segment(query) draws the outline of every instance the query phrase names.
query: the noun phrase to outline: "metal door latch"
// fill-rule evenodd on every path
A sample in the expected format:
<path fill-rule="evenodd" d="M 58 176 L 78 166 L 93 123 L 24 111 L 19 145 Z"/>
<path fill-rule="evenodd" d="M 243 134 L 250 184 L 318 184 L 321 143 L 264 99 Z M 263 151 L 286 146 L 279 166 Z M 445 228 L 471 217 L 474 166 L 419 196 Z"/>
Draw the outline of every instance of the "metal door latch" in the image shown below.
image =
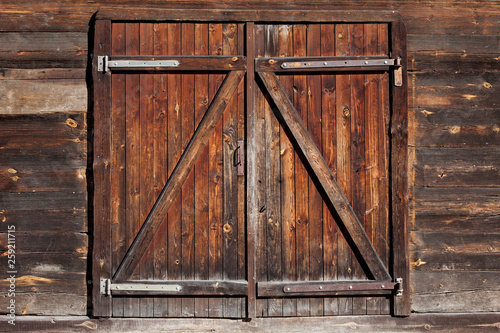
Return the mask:
<path fill-rule="evenodd" d="M 398 87 L 402 86 L 403 82 L 403 71 L 401 63 L 401 58 L 398 57 L 395 62 L 394 67 L 394 84 L 397 88 Z"/>
<path fill-rule="evenodd" d="M 397 278 L 396 281 L 396 296 L 399 297 L 403 296 L 403 290 L 404 292 L 403 285 L 403 278 Z"/>

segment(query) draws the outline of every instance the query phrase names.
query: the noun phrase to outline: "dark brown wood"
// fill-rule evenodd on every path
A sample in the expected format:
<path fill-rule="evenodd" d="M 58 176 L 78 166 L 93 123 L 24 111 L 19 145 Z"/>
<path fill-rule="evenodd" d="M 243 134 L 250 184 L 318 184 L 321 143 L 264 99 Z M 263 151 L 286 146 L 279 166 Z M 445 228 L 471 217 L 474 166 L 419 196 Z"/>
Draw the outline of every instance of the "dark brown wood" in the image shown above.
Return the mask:
<path fill-rule="evenodd" d="M 95 17 L 99 20 L 130 20 L 140 16 L 143 20 L 154 21 L 163 21 L 167 20 L 184 21 L 248 22 L 284 21 L 291 22 L 362 22 L 397 21 L 402 18 L 396 11 L 379 11 L 359 10 L 351 11 L 347 10 L 339 11 L 317 10 L 305 10 L 301 11 L 293 10 L 280 10 L 279 15 L 273 10 L 232 10 L 226 9 L 222 10 L 198 9 L 195 11 L 187 9 L 163 9 L 155 8 L 155 10 L 143 8 L 110 8 L 102 7 Z"/>
<path fill-rule="evenodd" d="M 118 60 L 134 61 L 161 60 L 178 60 L 180 65 L 173 67 L 159 68 L 151 67 L 130 67 L 118 68 L 110 67 L 110 71 L 150 71 L 154 70 L 161 71 L 202 71 L 207 70 L 214 71 L 245 70 L 246 64 L 246 59 L 242 56 L 216 56 L 184 55 L 186 53 L 194 53 L 183 50 L 183 55 L 175 56 L 170 56 L 158 55 L 152 56 L 148 55 L 132 56 L 119 56 L 115 55 L 109 58 L 109 63 Z M 193 41 L 189 39 L 184 39 L 184 41 Z M 234 54 L 237 52 L 229 52 L 229 54 Z"/>
<path fill-rule="evenodd" d="M 197 252 L 195 256 L 195 280 L 207 280 L 209 277 L 208 255 L 209 229 L 209 220 L 208 216 L 209 204 L 207 200 L 209 187 L 208 147 L 204 148 L 195 166 L 195 207 L 197 207 L 195 214 L 196 228 L 194 232 L 196 243 Z M 206 111 L 208 101 L 208 75 L 195 75 L 195 127 L 198 127 Z M 195 46 L 194 53 L 200 55 L 204 55 L 208 54 L 208 30 L 209 28 L 207 24 L 195 24 Z M 199 298 L 195 300 L 195 317 L 208 317 L 208 311 L 209 303 L 207 298 Z"/>
<path fill-rule="evenodd" d="M 257 198 L 256 187 L 258 180 L 255 172 L 257 168 L 257 160 L 255 156 L 255 149 L 257 144 L 256 129 L 255 107 L 256 99 L 255 95 L 256 91 L 255 86 L 255 75 L 253 58 L 255 57 L 255 26 L 253 22 L 246 23 L 245 39 L 245 43 L 247 55 L 247 69 L 245 87 L 247 95 L 246 104 L 247 151 L 246 156 L 246 162 L 248 175 L 247 178 L 247 185 L 246 200 L 248 204 L 246 233 L 247 244 L 246 248 L 247 256 L 246 260 L 247 270 L 248 289 L 247 306 L 247 316 L 254 319 L 257 315 L 256 310 L 256 296 L 255 247 L 257 208 L 258 203 Z"/>
<path fill-rule="evenodd" d="M 336 75 L 336 94 L 335 117 L 336 126 L 335 130 L 336 148 L 336 179 L 340 187 L 348 200 L 352 201 L 351 162 L 351 119 L 350 115 L 351 101 L 350 75 Z M 351 258 L 353 254 L 351 249 L 343 232 L 337 233 L 337 279 L 342 280 L 348 280 L 352 279 Z M 335 56 L 350 56 L 350 43 L 349 24 L 337 24 L 335 27 Z M 353 298 L 338 298 L 338 315 L 352 315 L 353 306 Z M 338 226 L 340 232 L 342 226 Z"/>
<path fill-rule="evenodd" d="M 92 279 L 93 283 L 93 312 L 95 316 L 107 317 L 111 316 L 111 298 L 100 294 L 99 285 L 102 278 L 111 278 L 111 260 L 112 254 L 111 243 L 103 241 L 111 238 L 111 227 L 110 223 L 111 213 L 110 183 L 111 159 L 111 118 L 110 114 L 111 108 L 111 76 L 97 72 L 97 56 L 106 54 L 110 52 L 111 25 L 109 21 L 98 21 L 95 27 L 95 37 L 96 41 L 94 51 L 93 75 L 94 101 L 93 109 L 94 123 L 94 156 L 93 160 L 94 182 L 94 192 L 99 194 L 94 202 L 94 231 Z"/>
<path fill-rule="evenodd" d="M 257 82 L 255 82 L 254 87 L 255 98 L 254 111 L 252 115 L 255 119 L 253 121 L 254 129 L 252 148 L 247 148 L 253 150 L 252 154 L 254 159 L 254 168 L 248 169 L 255 174 L 253 183 L 255 195 L 252 210 L 254 210 L 252 215 L 255 233 L 254 252 L 255 272 L 255 277 L 256 281 L 263 281 L 267 280 L 268 269 L 267 260 L 268 253 L 266 246 L 267 236 L 266 234 L 267 230 L 266 211 L 267 207 L 266 198 L 266 181 L 265 158 L 266 154 L 265 139 L 265 129 L 266 124 L 265 120 L 266 102 L 265 97 L 258 88 Z M 266 25 L 260 24 L 254 26 L 254 53 L 255 57 L 260 57 L 265 55 L 266 40 Z M 256 299 L 256 312 L 258 316 L 267 316 L 268 312 L 268 300 Z"/>
<path fill-rule="evenodd" d="M 212 281 L 208 280 L 202 281 L 188 280 L 170 281 L 166 283 L 162 281 L 157 281 L 145 280 L 143 281 L 134 281 L 125 283 L 127 286 L 136 284 L 149 285 L 152 287 L 159 285 L 172 285 L 181 287 L 179 291 L 168 291 L 146 290 L 112 290 L 112 295 L 145 295 L 182 296 L 239 296 L 247 294 L 247 281 L 232 281 L 228 280 L 222 281 Z M 183 300 L 187 299 L 195 300 L 189 297 L 183 297 Z M 183 305 L 184 310 L 187 305 Z M 117 284 L 118 288 L 121 284 Z"/>
<path fill-rule="evenodd" d="M 4 192 L 81 192 L 86 190 L 86 179 L 85 175 L 86 163 L 85 157 L 86 153 L 86 116 L 81 113 L 59 114 L 55 113 L 38 115 L 0 115 L 0 144 L 2 148 L 2 158 L 0 162 L 0 189 Z M 41 151 L 39 142 L 45 142 L 45 148 Z M 37 159 L 32 158 L 32 154 L 37 154 Z M 59 223 L 59 227 L 64 228 L 64 223 Z"/>
<path fill-rule="evenodd" d="M 308 162 L 322 186 L 328 197 L 331 203 L 341 217 L 342 222 L 349 232 L 349 233 L 374 277 L 379 280 L 390 279 L 388 272 L 380 260 L 359 221 L 352 210 L 351 206 L 343 194 L 321 155 L 311 138 L 292 104 L 284 93 L 281 85 L 274 74 L 263 73 L 259 73 L 265 85 L 267 90 L 273 98 L 280 112 L 278 116 L 283 126 L 288 127 L 292 134 L 294 139 L 300 147 Z"/>
<path fill-rule="evenodd" d="M 337 148 L 336 131 L 336 80 L 334 76 L 330 75 L 321 75 L 322 95 L 322 154 L 330 170 L 335 171 L 337 170 L 336 152 Z M 339 248 L 337 239 L 339 230 L 334 218 L 330 212 L 325 202 L 323 205 L 323 240 L 326 245 L 323 252 L 324 260 L 324 280 L 336 280 L 337 276 L 338 248 Z M 321 28 L 322 43 L 321 48 L 321 56 L 335 56 L 335 25 L 327 24 L 323 24 Z M 338 315 L 338 298 L 324 298 L 324 315 Z"/>
<path fill-rule="evenodd" d="M 415 144 L 419 147 L 457 147 L 464 148 L 499 147 L 500 139 L 500 131 L 496 130 L 496 124 L 500 123 L 500 115 L 496 109 L 478 109 L 474 108 L 468 109 L 457 109 L 453 107 L 437 107 L 427 108 L 425 107 L 413 109 L 412 112 L 415 115 L 414 126 L 411 130 L 414 135 Z"/>
<path fill-rule="evenodd" d="M 365 154 L 367 133 L 365 127 L 366 119 L 365 106 L 367 103 L 365 84 L 366 85 L 365 75 L 358 73 L 354 73 L 350 75 L 351 85 L 351 92 L 350 96 L 351 100 L 350 114 L 351 120 L 351 141 L 350 146 L 351 166 L 350 175 L 352 182 L 352 199 L 351 203 L 354 214 L 358 217 L 359 221 L 367 234 L 367 238 L 373 243 L 371 236 L 370 238 L 371 229 L 366 220 L 366 200 L 366 159 Z M 370 35 L 368 32 L 369 25 L 354 24 L 349 26 L 350 31 L 349 35 L 350 41 L 350 54 L 356 56 L 369 53 L 369 51 L 364 49 L 364 43 L 374 36 L 373 31 Z M 355 297 L 353 300 L 353 315 L 359 315 L 366 314 L 366 297 Z M 353 279 L 367 279 L 356 256 L 352 256 L 350 266 L 353 273 Z"/>
<path fill-rule="evenodd" d="M 246 238 L 247 244 L 246 248 L 247 256 L 246 260 L 247 268 L 248 291 L 247 302 L 247 316 L 250 318 L 256 318 L 256 280 L 255 245 L 257 213 L 258 207 L 257 186 L 257 160 L 255 154 L 255 149 L 257 145 L 257 139 L 256 132 L 257 128 L 255 112 L 256 96 L 256 87 L 254 74 L 255 40 L 255 26 L 253 22 L 246 23 L 245 40 L 247 59 L 247 69 L 245 87 L 247 95 L 246 104 L 247 152 L 246 162 L 248 175 L 247 178 L 247 185 L 246 200 L 248 204 L 246 219 Z"/>
<path fill-rule="evenodd" d="M 236 89 L 243 75 L 242 72 L 235 71 L 230 73 L 225 81 L 218 94 L 214 99 L 201 123 L 190 142 L 183 155 L 179 161 L 148 217 L 141 228 L 138 235 L 132 244 L 124 260 L 115 274 L 114 280 L 118 281 L 128 279 L 141 259 L 164 217 L 181 188 L 185 180 L 195 163 L 200 151 L 206 144 L 214 128 Z"/>
<path fill-rule="evenodd" d="M 195 244 L 194 234 L 195 226 L 195 192 L 195 173 L 191 172 L 183 185 L 182 192 L 178 195 L 182 195 L 182 211 L 181 234 L 183 235 L 181 248 L 182 256 L 181 255 L 182 269 L 181 278 L 184 280 L 190 280 L 194 279 L 195 266 L 194 268 Z M 194 74 L 182 75 L 182 103 L 181 107 L 183 111 L 182 122 L 182 148 L 185 149 L 195 130 L 194 88 L 195 88 Z M 194 299 L 190 297 L 186 297 L 181 300 L 182 311 L 181 315 L 184 317 L 194 317 Z M 183 38 L 181 42 L 181 53 L 185 55 L 193 55 L 195 46 L 194 42 L 194 38 Z M 184 22 L 181 26 L 181 36 L 194 36 L 194 24 Z"/>
<path fill-rule="evenodd" d="M 496 187 L 500 186 L 500 172 L 495 166 L 498 162 L 498 157 L 500 154 L 499 148 L 495 147 L 490 147 L 486 148 L 420 148 L 415 151 L 416 166 L 415 175 L 415 185 L 422 186 L 437 186 L 441 187 L 456 186 L 468 186 Z"/>
<path fill-rule="evenodd" d="M 295 187 L 295 154 L 293 146 L 284 130 L 280 129 L 280 152 L 281 158 L 280 162 L 281 170 L 281 207 L 282 229 L 282 259 L 283 261 L 282 268 L 283 273 L 282 280 L 294 280 L 296 276 L 296 224 Z M 279 25 L 279 47 L 278 51 L 280 56 L 288 56 L 293 55 L 293 26 L 289 25 Z M 295 316 L 297 312 L 297 299 L 283 299 L 282 304 L 282 316 Z M 291 76 L 282 76 L 281 82 L 288 96 L 292 96 L 294 78 Z"/>
<path fill-rule="evenodd" d="M 314 281 L 323 279 L 323 250 L 324 246 L 323 239 L 324 232 L 323 227 L 323 199 L 313 179 L 309 179 L 308 187 L 309 201 L 308 205 L 309 225 L 309 247 L 310 265 L 309 279 Z M 307 75 L 308 94 L 307 107 L 307 128 L 313 141 L 320 150 L 323 145 L 322 140 L 322 114 L 321 77 L 317 75 Z M 322 42 L 321 33 L 321 24 L 309 25 L 307 36 L 307 57 L 321 56 L 321 46 Z M 310 312 L 311 316 L 323 316 L 323 299 L 310 299 Z"/>
<path fill-rule="evenodd" d="M 498 98 L 494 88 L 500 84 L 500 77 L 497 72 L 484 71 L 474 72 L 459 72 L 454 70 L 450 72 L 432 72 L 412 73 L 409 88 L 413 93 L 413 100 L 412 105 L 414 108 L 425 109 L 433 108 L 440 109 L 475 109 L 479 110 L 484 109 L 494 109 Z"/>
<path fill-rule="evenodd" d="M 223 254 L 223 280 L 238 280 L 238 274 L 238 182 L 237 167 L 234 162 L 235 158 L 236 150 L 238 146 L 238 133 L 237 120 L 239 115 L 238 104 L 238 99 L 236 95 L 230 102 L 223 116 L 222 123 L 222 139 L 223 175 L 222 196 L 223 213 L 222 238 L 223 244 L 222 248 Z M 233 23 L 227 23 L 222 25 L 222 36 L 223 40 L 222 47 L 223 54 L 237 54 L 238 38 L 238 26 Z M 237 317 L 241 318 L 241 307 L 239 298 L 223 299 L 224 312 L 222 316 L 231 318 Z M 248 283 L 242 282 L 246 287 Z"/>
<path fill-rule="evenodd" d="M 403 295 L 394 297 L 394 306 L 393 313 L 397 316 L 407 316 L 411 314 L 410 295 L 408 291 L 410 287 L 410 279 L 408 236 L 408 126 L 407 83 L 406 32 L 404 24 L 401 21 L 390 25 L 391 47 L 391 52 L 394 57 L 401 59 L 403 81 L 401 87 L 396 87 L 392 80 L 391 89 L 392 100 L 391 111 L 391 149 L 392 223 L 392 231 L 393 263 L 392 274 L 395 279 L 399 278 L 403 278 L 402 289 L 404 290 Z"/>
<path fill-rule="evenodd" d="M 216 125 L 213 134 L 208 142 L 209 156 L 209 222 L 210 226 L 209 235 L 209 279 L 217 280 L 222 278 L 224 273 L 223 258 L 223 216 L 224 212 L 223 201 L 223 163 L 223 150 L 222 122 L 220 120 Z M 210 55 L 219 55 L 223 54 L 223 25 L 218 22 L 209 25 L 208 47 Z M 209 317 L 223 317 L 223 300 L 218 298 L 209 298 L 209 306 L 208 313 Z M 209 74 L 209 100 L 214 100 L 223 78 L 222 74 Z"/>
<path fill-rule="evenodd" d="M 111 89 L 112 99 L 111 121 L 112 125 L 112 139 L 111 137 L 112 153 L 111 186 L 112 205 L 111 210 L 111 231 L 112 235 L 111 242 L 116 245 L 111 246 L 113 250 L 112 265 L 112 271 L 116 270 L 126 251 L 126 233 L 125 231 L 126 223 L 119 223 L 126 220 L 126 147 L 123 143 L 126 139 L 126 123 L 119 120 L 126 118 L 126 77 L 123 75 L 116 75 L 112 77 Z M 126 54 L 126 27 L 124 23 L 112 25 L 112 52 L 115 54 Z M 112 301 L 113 311 L 113 316 L 123 316 L 124 308 L 123 299 L 117 299 Z"/>
<path fill-rule="evenodd" d="M 125 155 L 126 157 L 126 180 L 127 196 L 125 201 L 126 207 L 125 234 L 126 248 L 130 246 L 140 226 L 140 139 L 140 109 L 139 105 L 140 95 L 140 79 L 139 75 L 126 75 L 126 86 L 127 90 L 126 95 L 126 142 L 127 142 Z M 125 42 L 126 54 L 135 55 L 140 54 L 140 34 L 139 25 L 130 23 L 126 23 L 125 29 L 126 33 Z M 123 300 L 123 316 L 134 316 L 138 317 L 140 314 L 140 300 L 136 298 L 132 299 Z M 135 274 L 133 278 L 139 278 L 139 274 Z"/>
<path fill-rule="evenodd" d="M 87 235 L 83 233 L 65 232 L 28 232 L 16 231 L 15 238 L 15 253 L 22 253 L 36 252 L 47 253 L 75 253 L 86 254 L 88 251 L 88 239 Z M 8 233 L 0 233 L 0 252 L 8 251 Z M 59 239 L 62 241 L 55 243 L 53 242 L 54 237 Z"/>
<path fill-rule="evenodd" d="M 5 68 L 52 68 L 56 67 L 77 68 L 84 68 L 87 62 L 88 40 L 87 34 L 82 32 L 40 32 L 32 31 L 29 33 L 18 32 L 3 32 L 0 36 L 0 67 Z"/>

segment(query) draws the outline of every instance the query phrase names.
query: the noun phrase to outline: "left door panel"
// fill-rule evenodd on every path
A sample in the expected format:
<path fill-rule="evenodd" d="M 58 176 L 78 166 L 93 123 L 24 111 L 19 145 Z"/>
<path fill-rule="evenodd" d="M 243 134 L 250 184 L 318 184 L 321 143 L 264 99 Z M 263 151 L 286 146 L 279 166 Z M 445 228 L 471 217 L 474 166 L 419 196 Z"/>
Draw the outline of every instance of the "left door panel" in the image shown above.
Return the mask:
<path fill-rule="evenodd" d="M 94 201 L 100 200 L 100 196 L 109 196 L 109 239 L 98 240 L 111 243 L 111 251 L 109 268 L 111 278 L 118 269 L 169 179 L 174 172 L 228 73 L 201 70 L 171 71 L 167 69 L 147 69 L 134 71 L 118 70 L 111 72 L 110 87 L 109 135 L 110 155 L 108 160 L 109 178 L 109 192 L 96 192 Z M 205 145 L 197 153 L 195 165 L 189 172 L 154 237 L 128 281 L 150 281 L 154 283 L 189 280 L 196 289 L 197 281 L 246 281 L 245 264 L 245 211 L 244 202 L 245 178 L 237 173 L 235 158 L 240 142 L 245 139 L 243 81 L 239 84 Z M 110 56 L 177 56 L 181 59 L 186 56 L 235 56 L 243 54 L 244 30 L 242 24 L 178 23 L 131 23 L 117 22 L 110 25 Z M 246 316 L 245 296 L 212 297 L 194 289 L 193 295 L 158 294 L 132 295 L 121 294 L 111 296 L 111 315 L 115 317 L 225 317 L 240 318 Z"/>

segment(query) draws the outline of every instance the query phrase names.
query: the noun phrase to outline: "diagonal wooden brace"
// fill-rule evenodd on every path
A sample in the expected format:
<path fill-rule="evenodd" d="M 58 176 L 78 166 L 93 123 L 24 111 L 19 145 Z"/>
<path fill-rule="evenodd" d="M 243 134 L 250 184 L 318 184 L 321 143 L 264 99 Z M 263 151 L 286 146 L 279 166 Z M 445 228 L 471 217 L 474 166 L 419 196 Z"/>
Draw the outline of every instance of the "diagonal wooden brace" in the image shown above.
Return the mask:
<path fill-rule="evenodd" d="M 206 145 L 208 141 L 236 90 L 245 73 L 244 71 L 231 71 L 226 77 L 185 150 L 158 198 L 156 202 L 142 226 L 128 251 L 113 277 L 113 282 L 120 282 L 128 280 L 139 263 L 159 228 L 164 218 L 182 187 L 190 172 L 194 166 L 201 152 Z"/>
<path fill-rule="evenodd" d="M 389 281 L 391 278 L 389 272 L 376 252 L 374 247 L 360 222 L 354 212 L 351 206 L 331 172 L 293 105 L 286 94 L 275 73 L 271 72 L 258 72 L 267 90 L 277 107 L 276 113 L 278 119 L 283 126 L 288 129 L 292 137 L 291 139 L 296 141 L 306 160 L 327 196 L 330 203 L 336 210 L 356 247 L 371 273 L 376 280 Z"/>

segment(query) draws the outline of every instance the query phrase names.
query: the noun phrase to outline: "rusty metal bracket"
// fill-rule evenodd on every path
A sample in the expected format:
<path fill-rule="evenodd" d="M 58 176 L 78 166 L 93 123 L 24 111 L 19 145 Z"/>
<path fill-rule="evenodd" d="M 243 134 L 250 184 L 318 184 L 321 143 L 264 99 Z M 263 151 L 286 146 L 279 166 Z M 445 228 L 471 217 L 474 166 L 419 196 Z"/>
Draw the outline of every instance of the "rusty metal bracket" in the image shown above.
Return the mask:
<path fill-rule="evenodd" d="M 403 69 L 401 63 L 401 58 L 398 57 L 394 65 L 395 66 L 394 71 L 394 84 L 397 88 L 398 87 L 402 86 L 403 82 L 403 77 L 402 72 L 403 74 Z"/>

